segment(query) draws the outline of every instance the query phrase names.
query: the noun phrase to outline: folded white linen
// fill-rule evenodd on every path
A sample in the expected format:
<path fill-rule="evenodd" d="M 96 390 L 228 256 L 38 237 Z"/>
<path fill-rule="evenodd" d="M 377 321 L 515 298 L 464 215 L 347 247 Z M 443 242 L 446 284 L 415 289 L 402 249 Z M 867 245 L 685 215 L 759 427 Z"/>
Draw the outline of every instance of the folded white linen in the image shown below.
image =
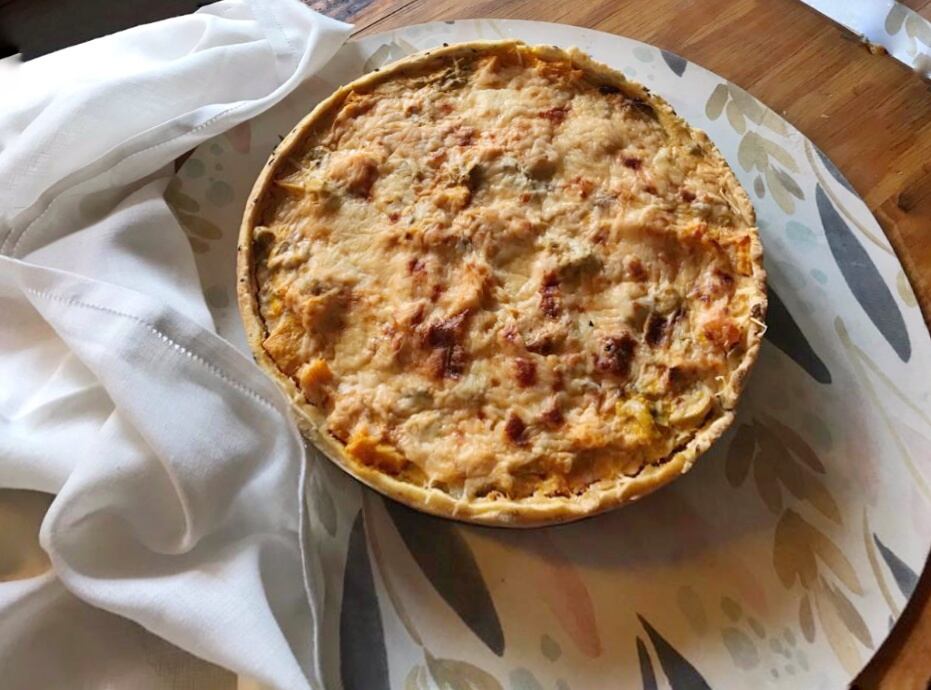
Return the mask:
<path fill-rule="evenodd" d="M 214 333 L 188 241 L 162 197 L 174 159 L 197 144 L 269 108 L 326 64 L 348 35 L 349 26 L 321 16 L 295 0 L 225 0 L 189 15 L 122 32 L 5 70 L 0 85 L 5 97 L 0 110 L 0 425 L 0 487 L 32 489 L 56 494 L 41 527 L 41 542 L 51 559 L 52 571 L 31 579 L 0 583 L 0 660 L 4 688 L 159 687 L 157 667 L 128 669 L 120 654 L 140 643 L 131 620 L 188 652 L 275 688 L 322 688 L 316 632 L 323 587 L 303 546 L 303 446 L 280 393 L 244 355 Z"/>

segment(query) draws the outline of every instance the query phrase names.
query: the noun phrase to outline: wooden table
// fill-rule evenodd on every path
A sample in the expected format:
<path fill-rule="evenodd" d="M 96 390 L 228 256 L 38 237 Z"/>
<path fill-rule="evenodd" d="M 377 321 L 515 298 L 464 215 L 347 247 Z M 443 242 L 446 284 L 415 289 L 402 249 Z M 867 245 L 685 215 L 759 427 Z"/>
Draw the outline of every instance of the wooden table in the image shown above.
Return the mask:
<path fill-rule="evenodd" d="M 889 237 L 911 281 L 927 323 L 931 317 L 931 87 L 891 57 L 871 54 L 857 39 L 794 0 L 442 0 L 304 0 L 324 14 L 356 23 L 356 36 L 432 20 L 483 17 L 534 19 L 583 26 L 635 38 L 674 51 L 743 87 L 783 115 L 809 137 L 838 165 L 872 210 Z M 0 49 L 17 47 L 27 54 L 39 54 L 133 24 L 194 10 L 197 0 L 120 3 L 122 14 L 107 8 L 115 3 L 88 4 L 79 0 L 0 0 Z M 854 685 L 862 690 L 924 690 L 931 687 L 931 567 L 927 566 L 915 594 L 893 632 Z M 3 492 L 0 517 L 9 503 L 35 502 L 31 515 L 37 526 L 49 499 Z M 36 543 L 33 558 L 22 562 L 13 577 L 25 577 L 48 566 Z M 78 26 L 49 20 L 63 6 L 80 6 Z M 931 0 L 905 0 L 905 4 L 931 20 Z M 215 669 L 218 678 L 228 673 Z"/>
<path fill-rule="evenodd" d="M 891 57 L 873 54 L 853 36 L 796 0 L 589 0 L 574 2 L 561 0 L 312 0 L 309 4 L 320 12 L 356 23 L 356 36 L 434 20 L 485 17 L 530 19 L 571 24 L 629 36 L 675 52 L 740 85 L 781 114 L 828 154 L 870 207 L 890 239 L 913 286 L 927 324 L 931 322 L 931 86 Z M 925 690 L 931 687 L 931 568 L 929 564 L 910 603 L 893 632 L 854 685 L 862 690 Z M 931 0 L 906 0 L 905 4 L 931 20 Z"/>

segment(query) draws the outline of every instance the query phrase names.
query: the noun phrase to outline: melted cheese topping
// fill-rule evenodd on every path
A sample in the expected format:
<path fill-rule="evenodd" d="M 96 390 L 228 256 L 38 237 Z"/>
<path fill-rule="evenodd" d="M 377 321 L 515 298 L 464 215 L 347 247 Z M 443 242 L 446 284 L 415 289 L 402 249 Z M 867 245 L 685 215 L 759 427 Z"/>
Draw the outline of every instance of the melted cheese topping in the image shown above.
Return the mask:
<path fill-rule="evenodd" d="M 747 350 L 753 317 L 761 317 L 763 297 L 751 275 L 752 219 L 743 216 L 733 198 L 736 182 L 703 135 L 696 135 L 636 84 L 596 76 L 564 59 L 550 59 L 513 47 L 438 59 L 345 95 L 324 114 L 276 174 L 254 235 L 259 309 L 267 330 L 264 349 L 322 415 L 324 430 L 344 445 L 349 461 L 458 498 L 513 499 L 577 495 L 670 458 L 722 412 L 722 392 Z"/>

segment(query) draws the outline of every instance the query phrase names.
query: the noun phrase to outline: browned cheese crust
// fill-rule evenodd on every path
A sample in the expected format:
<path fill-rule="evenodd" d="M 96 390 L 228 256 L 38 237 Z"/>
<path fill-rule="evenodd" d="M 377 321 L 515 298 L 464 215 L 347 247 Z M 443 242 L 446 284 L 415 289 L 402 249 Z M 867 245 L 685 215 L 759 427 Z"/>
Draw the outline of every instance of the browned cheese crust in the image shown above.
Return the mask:
<path fill-rule="evenodd" d="M 579 52 L 507 41 L 461 44 L 415 55 L 340 89 L 302 121 L 280 145 L 257 181 L 245 212 L 239 247 L 239 301 L 251 346 L 258 360 L 292 398 L 302 431 L 332 459 L 371 487 L 422 510 L 469 521 L 519 526 L 576 519 L 640 497 L 686 471 L 730 422 L 746 374 L 758 352 L 766 308 L 765 277 L 753 208 L 730 169 L 705 134 L 688 127 L 661 98 Z"/>

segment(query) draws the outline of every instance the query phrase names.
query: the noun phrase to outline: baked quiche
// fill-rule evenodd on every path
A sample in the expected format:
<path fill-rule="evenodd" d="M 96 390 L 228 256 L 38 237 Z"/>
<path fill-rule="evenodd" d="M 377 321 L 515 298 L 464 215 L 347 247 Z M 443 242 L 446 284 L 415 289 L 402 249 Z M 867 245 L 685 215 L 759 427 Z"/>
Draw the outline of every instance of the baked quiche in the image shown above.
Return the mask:
<path fill-rule="evenodd" d="M 577 519 L 638 498 L 685 472 L 731 422 L 740 391 L 761 343 L 766 305 L 762 251 L 749 198 L 707 135 L 686 125 L 660 97 L 578 51 L 506 41 L 452 45 L 412 56 L 342 87 L 318 106 L 282 141 L 256 182 L 242 221 L 238 265 L 240 308 L 256 360 L 289 393 L 302 431 L 329 457 L 370 487 L 420 510 L 473 522 L 520 526 Z"/>

